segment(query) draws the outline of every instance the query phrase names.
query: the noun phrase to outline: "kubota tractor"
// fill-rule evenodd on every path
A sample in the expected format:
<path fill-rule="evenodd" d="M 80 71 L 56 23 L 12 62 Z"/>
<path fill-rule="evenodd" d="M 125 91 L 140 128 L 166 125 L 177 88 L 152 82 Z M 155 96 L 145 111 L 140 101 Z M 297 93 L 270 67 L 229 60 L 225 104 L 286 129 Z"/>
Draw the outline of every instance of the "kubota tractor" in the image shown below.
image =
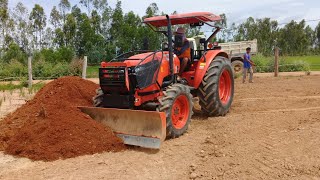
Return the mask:
<path fill-rule="evenodd" d="M 166 138 L 175 138 L 180 136 L 187 131 L 193 112 L 193 98 L 198 97 L 202 112 L 208 116 L 224 116 L 229 110 L 233 100 L 234 86 L 233 71 L 227 54 L 218 47 L 207 45 L 219 31 L 221 29 L 211 23 L 222 20 L 219 16 L 206 12 L 197 12 L 191 13 L 161 16 L 153 17 L 144 19 L 144 23 L 151 27 L 156 32 L 163 33 L 168 39 L 168 46 L 162 50 L 154 51 L 138 51 L 126 53 L 117 57 L 109 62 L 102 62 L 99 70 L 100 86 L 94 99 L 94 107 L 80 107 L 81 110 L 89 115 L 94 119 L 112 128 L 117 135 L 123 139 L 125 144 L 129 144 L 149 148 L 159 148 L 162 141 Z M 173 44 L 176 38 L 173 38 L 172 29 L 172 25 L 178 25 L 181 24 L 190 24 L 190 26 L 201 26 L 205 24 L 215 29 L 212 35 L 207 39 L 199 39 L 204 49 L 193 51 L 191 48 L 191 59 L 186 71 L 182 75 L 183 81 L 178 82 L 177 78 L 180 66 L 180 60 L 173 52 Z M 161 28 L 167 27 L 163 32 Z"/>

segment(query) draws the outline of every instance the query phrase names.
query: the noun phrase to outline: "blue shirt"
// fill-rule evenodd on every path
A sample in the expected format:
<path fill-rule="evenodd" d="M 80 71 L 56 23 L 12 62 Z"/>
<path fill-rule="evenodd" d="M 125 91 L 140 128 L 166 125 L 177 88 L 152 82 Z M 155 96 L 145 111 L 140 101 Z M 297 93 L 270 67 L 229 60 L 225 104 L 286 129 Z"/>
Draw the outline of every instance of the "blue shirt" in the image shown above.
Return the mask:
<path fill-rule="evenodd" d="M 251 66 L 250 62 L 248 61 L 251 60 L 250 55 L 250 54 L 245 53 L 244 56 L 244 63 L 243 61 L 244 65 L 244 68 L 250 68 Z"/>

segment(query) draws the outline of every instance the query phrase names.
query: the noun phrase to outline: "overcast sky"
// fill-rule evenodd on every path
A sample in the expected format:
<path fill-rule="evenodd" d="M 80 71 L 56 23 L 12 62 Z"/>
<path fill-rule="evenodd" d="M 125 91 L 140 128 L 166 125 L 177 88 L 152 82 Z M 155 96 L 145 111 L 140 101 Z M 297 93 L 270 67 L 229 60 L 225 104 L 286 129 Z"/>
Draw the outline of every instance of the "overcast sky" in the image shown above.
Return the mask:
<path fill-rule="evenodd" d="M 240 23 L 250 16 L 257 18 L 269 17 L 277 20 L 281 23 L 286 23 L 293 19 L 298 21 L 304 19 L 308 20 L 315 19 L 320 19 L 320 0 L 259 0 L 221 0 L 217 1 L 211 0 L 134 0 L 122 0 L 122 7 L 124 12 L 133 11 L 141 16 L 143 16 L 148 5 L 154 2 L 157 3 L 160 10 L 166 13 L 171 13 L 176 10 L 181 13 L 183 12 L 202 11 L 208 11 L 217 14 L 225 13 L 227 15 L 228 23 L 233 23 L 231 22 Z M 10 7 L 15 6 L 19 1 L 22 2 L 31 10 L 33 6 L 37 3 L 44 7 L 47 14 L 49 14 L 53 6 L 58 4 L 60 0 L 9 0 Z M 109 3 L 113 8 L 117 0 L 108 0 Z M 70 0 L 72 6 L 78 3 L 81 0 Z M 319 22 L 309 22 L 308 24 L 314 27 Z"/>

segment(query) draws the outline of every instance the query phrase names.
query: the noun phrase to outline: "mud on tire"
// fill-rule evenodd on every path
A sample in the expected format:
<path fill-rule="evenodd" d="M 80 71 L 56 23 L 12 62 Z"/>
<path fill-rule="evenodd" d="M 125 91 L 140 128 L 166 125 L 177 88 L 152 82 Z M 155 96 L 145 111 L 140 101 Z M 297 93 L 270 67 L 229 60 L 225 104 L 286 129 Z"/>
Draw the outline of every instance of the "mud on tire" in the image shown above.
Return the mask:
<path fill-rule="evenodd" d="M 198 93 L 199 101 L 200 106 L 203 113 L 208 116 L 223 116 L 227 114 L 229 110 L 233 100 L 234 92 L 234 82 L 232 66 L 227 58 L 219 56 L 217 56 L 211 63 L 199 87 Z"/>
<path fill-rule="evenodd" d="M 188 87 L 182 84 L 173 84 L 166 89 L 166 91 L 162 92 L 165 94 L 159 100 L 160 104 L 158 108 L 156 109 L 160 112 L 165 112 L 166 114 L 166 120 L 167 128 L 166 126 L 167 134 L 167 138 L 175 138 L 180 136 L 185 133 L 188 128 L 189 124 L 191 120 L 191 116 L 193 115 L 192 107 L 193 108 L 192 96 Z"/>
<path fill-rule="evenodd" d="M 103 96 L 104 94 L 101 88 L 97 89 L 96 90 L 96 96 L 95 96 L 92 98 L 93 102 L 93 106 L 96 107 L 102 107 L 103 100 Z"/>

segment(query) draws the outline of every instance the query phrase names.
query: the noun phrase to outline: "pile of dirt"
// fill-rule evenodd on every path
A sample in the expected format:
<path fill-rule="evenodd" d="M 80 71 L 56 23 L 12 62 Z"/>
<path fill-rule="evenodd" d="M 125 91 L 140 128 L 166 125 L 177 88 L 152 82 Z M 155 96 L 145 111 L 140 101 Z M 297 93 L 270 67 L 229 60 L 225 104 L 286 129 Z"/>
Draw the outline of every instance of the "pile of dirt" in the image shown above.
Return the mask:
<path fill-rule="evenodd" d="M 93 120 L 88 116 L 80 111 L 76 106 L 92 106 L 92 98 L 95 93 L 95 89 L 99 86 L 94 83 L 77 77 L 63 77 L 49 83 L 37 93 L 33 99 L 29 101 L 15 112 L 9 115 L 0 122 L 0 150 L 4 150 L 8 154 L 26 157 L 35 160 L 43 160 L 48 161 L 75 157 L 81 155 L 98 153 L 106 151 L 120 151 L 125 149 L 125 146 L 121 140 L 113 134 L 111 129 Z"/>

